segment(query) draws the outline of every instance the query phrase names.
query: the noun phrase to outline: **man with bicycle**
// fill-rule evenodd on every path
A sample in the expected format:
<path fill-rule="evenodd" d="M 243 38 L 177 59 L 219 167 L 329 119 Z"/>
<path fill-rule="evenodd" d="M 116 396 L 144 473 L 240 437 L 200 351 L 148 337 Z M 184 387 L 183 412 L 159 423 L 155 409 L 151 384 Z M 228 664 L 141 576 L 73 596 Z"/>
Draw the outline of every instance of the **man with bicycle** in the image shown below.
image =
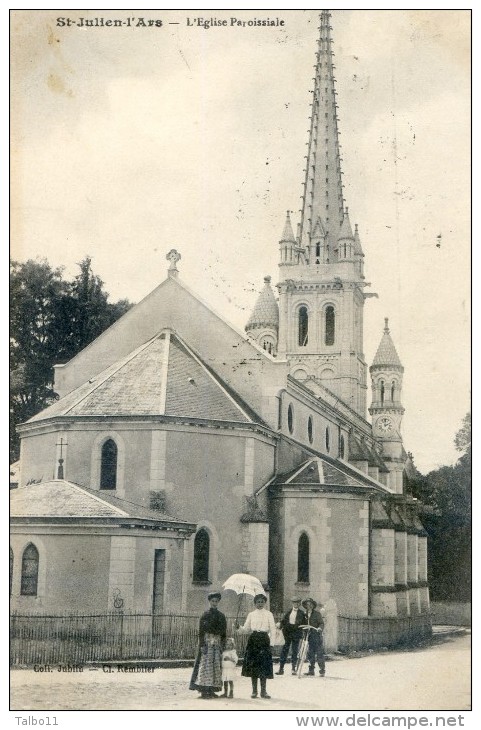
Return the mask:
<path fill-rule="evenodd" d="M 316 611 L 317 603 L 311 598 L 307 598 L 302 603 L 306 613 L 304 624 L 313 627 L 309 632 L 308 641 L 308 652 L 307 659 L 309 663 L 309 669 L 305 676 L 314 676 L 315 672 L 315 664 L 317 660 L 319 668 L 319 673 L 321 677 L 325 676 L 325 668 L 324 645 L 323 637 L 324 621 L 320 612 Z"/>
<path fill-rule="evenodd" d="M 292 647 L 292 674 L 296 674 L 299 644 L 302 637 L 302 633 L 298 627 L 305 622 L 305 615 L 300 607 L 301 599 L 295 595 L 292 599 L 292 607 L 283 617 L 277 625 L 282 631 L 284 637 L 285 643 L 281 651 L 279 670 L 275 673 L 279 675 L 284 675 L 284 667 L 288 658 L 289 648 Z"/>

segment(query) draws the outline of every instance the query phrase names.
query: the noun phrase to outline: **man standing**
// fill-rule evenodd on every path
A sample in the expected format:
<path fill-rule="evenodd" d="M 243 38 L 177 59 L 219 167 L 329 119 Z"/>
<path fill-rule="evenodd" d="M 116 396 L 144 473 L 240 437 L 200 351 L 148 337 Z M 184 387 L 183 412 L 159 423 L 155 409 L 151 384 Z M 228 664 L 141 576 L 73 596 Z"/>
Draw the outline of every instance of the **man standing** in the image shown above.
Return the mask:
<path fill-rule="evenodd" d="M 301 603 L 306 610 L 305 624 L 314 627 L 309 631 L 308 646 L 308 653 L 309 671 L 305 674 L 308 676 L 314 676 L 315 663 L 317 659 L 319 669 L 319 673 L 321 677 L 325 676 L 325 664 L 323 635 L 324 621 L 320 612 L 315 610 L 318 603 L 311 598 L 308 598 Z"/>
<path fill-rule="evenodd" d="M 290 646 L 291 648 L 292 674 L 296 673 L 296 668 L 299 644 L 302 634 L 299 626 L 305 623 L 305 615 L 300 607 L 301 601 L 299 597 L 292 597 L 292 607 L 283 617 L 277 626 L 282 630 L 285 642 L 280 654 L 280 666 L 276 674 L 283 675 L 284 671 L 284 666 L 287 662 Z"/>

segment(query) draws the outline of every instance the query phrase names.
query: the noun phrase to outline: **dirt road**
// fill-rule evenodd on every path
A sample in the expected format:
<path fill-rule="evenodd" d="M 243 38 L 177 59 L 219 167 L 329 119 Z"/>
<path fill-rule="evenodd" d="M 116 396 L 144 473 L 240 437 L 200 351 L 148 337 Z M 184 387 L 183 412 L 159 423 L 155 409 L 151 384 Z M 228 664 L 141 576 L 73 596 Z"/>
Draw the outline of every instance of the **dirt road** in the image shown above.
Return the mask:
<path fill-rule="evenodd" d="M 150 672 L 129 673 L 103 668 L 85 668 L 80 672 L 59 672 L 57 666 L 51 666 L 52 671 L 16 670 L 11 671 L 11 710 L 200 710 L 291 710 L 306 711 L 375 710 L 470 710 L 470 636 L 464 635 L 445 639 L 442 643 L 411 651 L 387 652 L 355 658 L 340 658 L 326 663 L 326 678 L 297 677 L 287 674 L 268 682 L 268 690 L 272 700 L 250 699 L 250 680 L 241 677 L 239 667 L 235 687 L 235 699 L 202 701 L 188 687 L 191 669 L 170 669 L 158 668 Z"/>

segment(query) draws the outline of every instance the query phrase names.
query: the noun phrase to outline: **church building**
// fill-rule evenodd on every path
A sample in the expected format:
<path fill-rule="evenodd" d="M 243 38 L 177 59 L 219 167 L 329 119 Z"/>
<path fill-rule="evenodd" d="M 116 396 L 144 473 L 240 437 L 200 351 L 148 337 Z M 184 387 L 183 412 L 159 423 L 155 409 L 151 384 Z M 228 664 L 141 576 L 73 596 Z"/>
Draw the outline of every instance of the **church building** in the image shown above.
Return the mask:
<path fill-rule="evenodd" d="M 321 12 L 302 209 L 295 234 L 289 212 L 278 245 L 278 272 L 274 284 L 268 275 L 243 333 L 230 325 L 181 280 L 181 254 L 170 250 L 167 277 L 158 287 L 69 362 L 55 367 L 55 389 L 60 399 L 20 427 L 21 447 L 19 487 L 12 491 L 11 576 L 12 608 L 25 611 L 112 610 L 120 600 L 127 611 L 197 613 L 205 607 L 206 595 L 234 573 L 251 573 L 261 580 L 268 591 L 271 610 L 282 612 L 293 593 L 335 606 L 338 615 L 349 617 L 403 617 L 428 614 L 427 539 L 419 519 L 417 502 L 405 492 L 406 479 L 412 465 L 402 443 L 403 369 L 387 320 L 379 325 L 380 342 L 372 364 L 366 362 L 363 349 L 363 310 L 368 294 L 360 232 L 351 222 L 343 193 L 329 10 Z M 238 597 L 226 592 L 222 610 L 234 616 Z"/>

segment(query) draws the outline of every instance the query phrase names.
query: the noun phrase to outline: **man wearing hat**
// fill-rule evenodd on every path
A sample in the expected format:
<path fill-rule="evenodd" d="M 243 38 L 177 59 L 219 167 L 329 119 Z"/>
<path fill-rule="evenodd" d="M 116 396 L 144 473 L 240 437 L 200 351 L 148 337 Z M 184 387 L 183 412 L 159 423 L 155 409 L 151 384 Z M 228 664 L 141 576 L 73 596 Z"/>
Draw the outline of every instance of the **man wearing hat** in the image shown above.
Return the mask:
<path fill-rule="evenodd" d="M 284 666 L 287 662 L 290 646 L 291 648 L 292 674 L 296 673 L 296 668 L 299 644 L 302 634 L 299 626 L 305 623 L 305 614 L 301 607 L 301 599 L 295 595 L 291 600 L 292 606 L 285 614 L 277 626 L 281 629 L 283 634 L 285 643 L 281 651 L 279 670 L 275 673 L 279 675 L 284 675 Z"/>
<path fill-rule="evenodd" d="M 313 630 L 309 631 L 308 644 L 308 654 L 307 658 L 309 663 L 309 669 L 306 676 L 314 676 L 315 665 L 316 659 L 318 663 L 320 676 L 325 676 L 325 664 L 323 635 L 324 621 L 320 612 L 316 611 L 317 603 L 312 598 L 308 598 L 301 602 L 306 611 L 305 620 L 304 624 L 313 627 Z"/>

